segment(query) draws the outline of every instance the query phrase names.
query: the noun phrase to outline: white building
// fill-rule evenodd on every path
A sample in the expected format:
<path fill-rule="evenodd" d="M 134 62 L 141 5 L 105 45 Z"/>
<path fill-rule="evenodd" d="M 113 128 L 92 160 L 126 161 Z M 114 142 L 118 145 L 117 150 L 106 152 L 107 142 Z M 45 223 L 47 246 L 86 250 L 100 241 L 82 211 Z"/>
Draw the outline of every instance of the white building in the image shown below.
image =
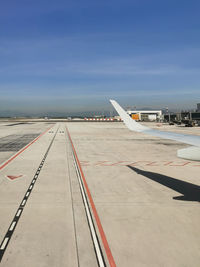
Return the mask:
<path fill-rule="evenodd" d="M 141 121 L 160 121 L 162 118 L 162 110 L 127 110 L 127 112 L 133 119 Z"/>

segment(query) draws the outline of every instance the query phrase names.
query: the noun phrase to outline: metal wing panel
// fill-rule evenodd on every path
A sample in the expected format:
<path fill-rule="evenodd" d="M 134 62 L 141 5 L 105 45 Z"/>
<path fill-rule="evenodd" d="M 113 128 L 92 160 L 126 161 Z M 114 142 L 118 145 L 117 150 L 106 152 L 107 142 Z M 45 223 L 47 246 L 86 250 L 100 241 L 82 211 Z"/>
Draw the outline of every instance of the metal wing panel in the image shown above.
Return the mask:
<path fill-rule="evenodd" d="M 110 100 L 111 103 L 114 107 L 120 116 L 122 120 L 123 120 L 125 124 L 130 130 L 138 132 L 141 132 L 145 130 L 148 130 L 149 128 L 142 125 L 133 120 L 119 104 L 114 100 Z"/>
<path fill-rule="evenodd" d="M 132 119 L 131 118 L 121 106 L 114 100 L 110 100 L 111 103 L 114 107 L 127 127 L 132 131 L 141 132 L 154 136 L 166 139 L 174 140 L 180 142 L 187 144 L 189 144 L 195 146 L 200 146 L 200 136 L 191 135 L 179 134 L 178 133 L 161 131 L 149 128 L 140 124 Z"/>
<path fill-rule="evenodd" d="M 150 135 L 166 139 L 168 139 L 180 142 L 187 144 L 189 144 L 195 146 L 200 146 L 200 136 L 188 135 L 175 133 L 171 132 L 166 132 L 152 129 L 148 128 L 150 129 L 148 130 L 143 131 L 143 133 L 150 134 Z"/>

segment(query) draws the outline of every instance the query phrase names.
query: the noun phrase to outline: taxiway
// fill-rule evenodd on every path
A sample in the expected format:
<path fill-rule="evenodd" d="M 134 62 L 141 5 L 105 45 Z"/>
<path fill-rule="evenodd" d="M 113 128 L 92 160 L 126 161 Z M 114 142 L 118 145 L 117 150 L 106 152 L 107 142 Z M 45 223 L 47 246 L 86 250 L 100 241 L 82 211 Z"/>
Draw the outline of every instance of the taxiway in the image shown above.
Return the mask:
<path fill-rule="evenodd" d="M 200 216 L 199 204 L 200 200 L 200 180 L 199 175 L 200 163 L 178 159 L 176 155 L 176 150 L 187 146 L 180 143 L 148 136 L 144 134 L 130 132 L 121 122 L 80 122 L 66 123 L 31 122 L 23 124 L 5 123 L 0 124 L 0 253 L 1 266 L 18 266 L 59 267 L 68 266 L 72 267 L 119 266 L 133 267 L 144 266 L 199 266 L 200 260 L 200 228 L 199 224 Z M 184 133 L 199 134 L 199 128 L 187 128 L 150 123 L 150 127 Z"/>

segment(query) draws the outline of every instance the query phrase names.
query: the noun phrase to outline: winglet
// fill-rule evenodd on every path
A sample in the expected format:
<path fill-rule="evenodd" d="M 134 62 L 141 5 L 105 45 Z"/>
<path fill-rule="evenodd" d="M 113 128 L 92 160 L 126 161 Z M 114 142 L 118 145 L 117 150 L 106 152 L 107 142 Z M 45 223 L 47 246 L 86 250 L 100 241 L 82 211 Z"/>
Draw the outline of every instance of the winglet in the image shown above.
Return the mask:
<path fill-rule="evenodd" d="M 144 126 L 133 120 L 121 106 L 114 100 L 110 100 L 111 103 L 116 110 L 117 112 L 118 113 L 125 124 L 131 131 L 141 132 L 145 130 L 148 130 L 149 128 Z"/>

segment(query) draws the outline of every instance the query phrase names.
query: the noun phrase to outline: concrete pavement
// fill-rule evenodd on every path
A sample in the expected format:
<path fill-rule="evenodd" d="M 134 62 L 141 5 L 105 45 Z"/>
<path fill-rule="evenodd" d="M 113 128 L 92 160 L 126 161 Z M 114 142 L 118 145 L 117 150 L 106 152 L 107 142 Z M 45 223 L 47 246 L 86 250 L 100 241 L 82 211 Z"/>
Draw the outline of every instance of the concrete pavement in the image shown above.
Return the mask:
<path fill-rule="evenodd" d="M 200 217 L 198 192 L 200 183 L 199 176 L 200 163 L 177 159 L 176 150 L 186 145 L 147 136 L 143 134 L 129 132 L 121 123 L 76 122 L 78 123 L 59 123 L 50 125 L 46 123 L 40 123 L 9 126 L 1 125 L 0 144 L 9 149 L 10 137 L 15 143 L 14 149 L 20 149 L 19 143 L 23 140 L 24 135 L 39 134 L 43 132 L 50 126 L 54 126 L 1 170 L 0 175 L 0 241 L 5 240 L 6 234 L 13 221 L 25 195 L 29 189 L 41 163 L 43 164 L 39 172 L 29 196 L 9 241 L 2 246 L 6 248 L 0 266 L 15 266 L 98 266 L 94 248 L 73 160 L 72 149 L 66 131 L 67 125 L 73 142 L 103 229 L 116 266 L 198 266 L 200 262 L 200 248 L 199 221 Z M 92 214 L 94 222 L 106 265 L 111 266 L 109 262 L 94 214 Z M 4 162 L 17 151 L 0 151 L 0 163 Z M 173 126 L 170 130 L 198 134 L 197 128 L 187 129 Z M 22 176 L 12 180 L 5 176 Z M 161 126 L 163 130 L 169 130 L 167 126 Z"/>

